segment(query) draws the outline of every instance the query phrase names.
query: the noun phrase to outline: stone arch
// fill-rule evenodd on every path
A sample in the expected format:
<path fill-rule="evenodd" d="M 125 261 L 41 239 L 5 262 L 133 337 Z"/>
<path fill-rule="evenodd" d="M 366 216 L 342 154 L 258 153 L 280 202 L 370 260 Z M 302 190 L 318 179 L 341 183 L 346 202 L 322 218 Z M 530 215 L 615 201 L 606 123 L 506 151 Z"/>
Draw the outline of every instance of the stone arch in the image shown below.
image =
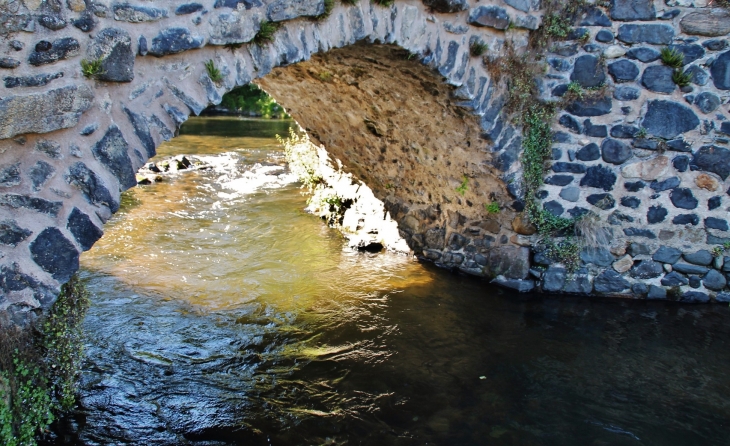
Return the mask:
<path fill-rule="evenodd" d="M 468 13 L 466 2 L 448 1 L 425 5 L 414 1 L 398 2 L 386 8 L 364 0 L 354 5 L 338 4 L 329 12 L 323 2 L 215 0 L 181 5 L 165 2 L 156 6 L 68 2 L 68 8 L 44 3 L 36 10 L 17 11 L 2 31 L 13 34 L 10 49 L 28 55 L 28 64 L 8 56 L 3 63 L 15 65 L 13 75 L 5 78 L 5 97 L 0 100 L 0 208 L 3 212 L 0 268 L 1 309 L 15 322 L 24 323 L 33 310 L 51 305 L 59 288 L 78 268 L 79 253 L 90 248 L 102 234 L 103 223 L 118 209 L 120 192 L 135 185 L 135 174 L 162 141 L 170 139 L 190 114 L 199 114 L 207 105 L 219 103 L 224 92 L 257 79 L 284 102 L 317 139 L 330 145 L 337 155 L 367 180 L 375 182 L 414 249 L 428 259 L 478 275 L 506 274 L 517 279 L 526 278 L 529 250 L 515 244 L 509 223 L 520 203 L 507 195 L 520 181 L 505 181 L 518 170 L 519 133 L 500 118 L 503 88 L 491 80 L 481 58 L 470 56 L 470 44 L 477 40 L 487 43 L 493 52 L 501 48 L 509 21 L 523 28 L 535 28 L 538 19 L 524 12 L 532 9 L 481 6 Z M 358 56 L 388 74 L 387 64 L 365 56 L 362 44 L 370 44 L 381 57 L 401 54 L 413 68 L 397 67 L 399 79 L 411 79 L 430 99 L 428 113 L 440 113 L 445 122 L 460 122 L 462 129 L 448 128 L 449 138 L 461 135 L 454 147 L 435 147 L 442 177 L 432 188 L 442 196 L 420 197 L 415 182 L 387 194 L 382 188 L 384 180 L 362 168 L 377 152 L 355 159 L 347 146 L 349 140 L 338 135 L 326 120 L 311 120 L 305 111 L 287 103 L 286 78 L 302 71 L 289 66 L 316 57 L 312 63 L 333 64 L 320 56 L 338 48 L 352 48 L 335 54 L 342 59 Z M 397 134 L 413 143 L 395 158 L 401 170 L 428 165 L 418 151 L 425 149 L 428 134 L 410 127 Z M 391 129 L 369 116 L 350 118 L 344 110 L 345 123 L 360 129 L 361 142 L 387 139 Z M 278 28 L 271 43 L 253 43 L 263 22 L 277 22 Z M 484 200 L 481 188 L 506 211 L 491 217 L 475 199 Z M 79 69 L 82 58 L 101 64 L 95 75 L 85 79 Z M 464 195 L 454 192 L 465 174 L 473 189 Z M 203 64 L 211 60 L 222 76 L 215 81 Z M 451 156 L 465 161 L 447 174 Z M 395 141 L 385 142 L 385 154 Z M 395 178 L 409 179 L 396 170 Z M 398 84 L 387 94 L 398 93 Z"/>

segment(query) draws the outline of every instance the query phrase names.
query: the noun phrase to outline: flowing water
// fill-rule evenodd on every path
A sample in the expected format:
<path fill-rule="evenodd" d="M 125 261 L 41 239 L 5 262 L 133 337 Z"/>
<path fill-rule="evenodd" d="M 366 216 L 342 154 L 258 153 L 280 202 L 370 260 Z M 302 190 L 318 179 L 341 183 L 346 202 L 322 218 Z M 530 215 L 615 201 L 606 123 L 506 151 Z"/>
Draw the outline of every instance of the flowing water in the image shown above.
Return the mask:
<path fill-rule="evenodd" d="M 94 300 L 84 326 L 88 336 L 78 411 L 56 427 L 56 444 L 444 445 L 727 445 L 730 441 L 730 308 L 621 300 L 527 296 L 507 293 L 476 279 L 458 276 L 400 255 L 350 252 L 339 234 L 302 210 L 307 200 L 285 170 L 282 151 L 272 136 L 286 133 L 290 122 L 199 118 L 186 123 L 179 137 L 161 147 L 159 155 L 192 154 L 203 156 L 214 168 L 175 174 L 161 183 L 135 188 L 124 195 L 122 210 L 106 225 L 104 238 L 82 257 L 82 275 Z"/>

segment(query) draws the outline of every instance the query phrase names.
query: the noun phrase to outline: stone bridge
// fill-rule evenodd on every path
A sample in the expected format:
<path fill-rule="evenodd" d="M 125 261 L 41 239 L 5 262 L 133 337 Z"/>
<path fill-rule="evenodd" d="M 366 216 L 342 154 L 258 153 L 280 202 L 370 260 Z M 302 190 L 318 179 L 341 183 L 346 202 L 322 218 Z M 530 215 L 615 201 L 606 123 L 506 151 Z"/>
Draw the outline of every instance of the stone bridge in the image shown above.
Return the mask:
<path fill-rule="evenodd" d="M 256 80 L 331 154 L 382 198 L 416 256 L 520 290 L 612 295 L 692 301 L 728 301 L 727 280 L 730 258 L 720 245 L 729 240 L 727 219 L 730 161 L 727 101 L 730 87 L 729 15 L 701 0 L 615 0 L 609 7 L 581 6 L 569 32 L 560 33 L 560 11 L 546 13 L 531 0 L 379 0 L 204 0 L 184 4 L 170 1 L 0 0 L 0 92 L 0 306 L 6 322 L 25 323 L 53 302 L 61 285 L 78 269 L 80 255 L 102 236 L 104 223 L 119 207 L 120 192 L 136 185 L 135 173 L 188 117 L 221 100 L 223 93 Z M 588 213 L 614 233 L 608 245 L 580 251 L 579 269 L 571 271 L 544 251 L 526 218 L 522 173 L 523 133 L 502 108 L 515 87 L 509 73 L 495 74 L 500 58 L 528 50 L 546 16 L 562 38 L 531 56 L 545 67 L 536 81 L 542 101 L 574 98 L 554 117 L 552 159 L 545 162 L 546 176 L 538 197 L 551 215 L 577 218 Z M 685 56 L 670 67 L 659 57 L 662 49 Z"/>

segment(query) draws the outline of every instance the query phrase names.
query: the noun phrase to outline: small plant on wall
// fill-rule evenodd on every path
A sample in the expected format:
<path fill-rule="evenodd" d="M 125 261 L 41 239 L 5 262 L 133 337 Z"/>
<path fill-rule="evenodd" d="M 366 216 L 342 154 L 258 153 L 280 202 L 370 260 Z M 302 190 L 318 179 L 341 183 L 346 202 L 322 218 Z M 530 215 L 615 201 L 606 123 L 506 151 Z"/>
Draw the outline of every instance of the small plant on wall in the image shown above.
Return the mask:
<path fill-rule="evenodd" d="M 280 25 L 278 23 L 266 21 L 261 21 L 259 30 L 254 37 L 252 41 L 257 45 L 262 46 L 272 42 L 274 37 L 275 32 L 279 29 Z"/>
<path fill-rule="evenodd" d="M 468 189 L 468 177 L 464 174 L 461 185 L 456 188 L 456 190 L 459 194 L 463 196 L 466 192 Z"/>
<path fill-rule="evenodd" d="M 103 73 L 102 64 L 103 60 L 101 58 L 93 60 L 82 59 L 80 63 L 83 75 L 88 78 L 95 78 Z"/>
<path fill-rule="evenodd" d="M 213 60 L 209 60 L 204 63 L 206 69 L 209 77 L 213 82 L 220 82 L 223 78 L 221 71 L 217 68 Z"/>

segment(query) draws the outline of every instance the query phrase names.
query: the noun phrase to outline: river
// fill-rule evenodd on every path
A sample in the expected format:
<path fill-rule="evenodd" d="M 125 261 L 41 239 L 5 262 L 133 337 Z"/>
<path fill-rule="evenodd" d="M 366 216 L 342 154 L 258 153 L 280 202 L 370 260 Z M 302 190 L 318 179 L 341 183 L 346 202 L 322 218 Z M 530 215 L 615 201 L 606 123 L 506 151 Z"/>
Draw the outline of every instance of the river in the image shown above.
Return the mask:
<path fill-rule="evenodd" d="M 152 185 L 136 187 L 124 194 L 121 209 L 105 227 L 105 235 L 82 259 L 82 278 L 92 295 L 92 305 L 84 324 L 87 339 L 78 409 L 55 426 L 53 444 L 348 445 L 725 445 L 730 439 L 730 309 L 723 305 L 696 305 L 611 299 L 517 295 L 397 254 L 349 251 L 339 233 L 303 211 L 307 199 L 288 173 L 274 134 L 286 135 L 291 122 L 192 117 L 183 127 L 179 136 L 159 148 L 159 157 L 184 154 L 206 157 L 213 169 L 180 172 Z"/>

